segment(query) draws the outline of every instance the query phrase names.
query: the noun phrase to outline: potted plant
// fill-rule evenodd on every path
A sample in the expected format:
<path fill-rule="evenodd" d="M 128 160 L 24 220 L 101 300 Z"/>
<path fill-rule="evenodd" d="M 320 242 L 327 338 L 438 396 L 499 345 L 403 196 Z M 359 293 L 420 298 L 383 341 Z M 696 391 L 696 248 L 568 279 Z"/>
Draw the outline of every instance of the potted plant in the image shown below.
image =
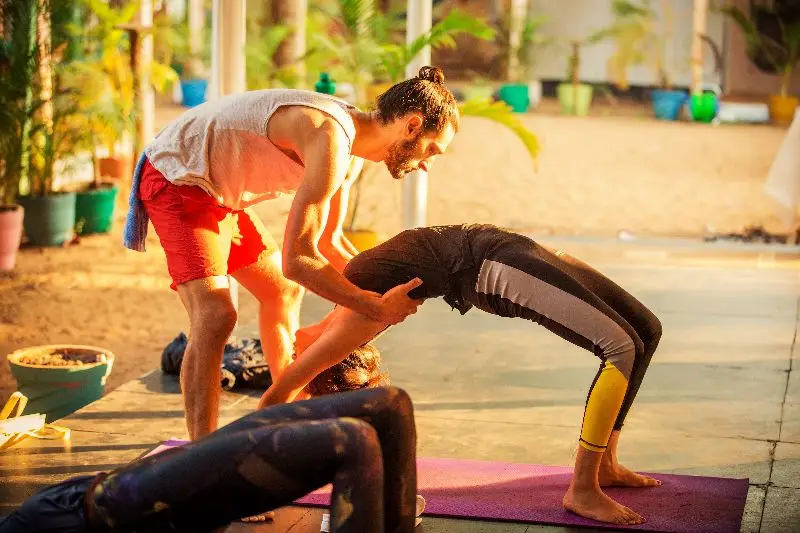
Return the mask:
<path fill-rule="evenodd" d="M 493 83 L 482 74 L 471 73 L 470 78 L 471 79 L 470 83 L 462 88 L 463 101 L 478 100 L 487 100 L 491 101 L 494 97 L 495 90 Z"/>
<path fill-rule="evenodd" d="M 73 88 L 80 112 L 71 119 L 87 133 L 87 147 L 92 156 L 94 178 L 87 188 L 78 191 L 76 199 L 76 229 L 79 234 L 106 233 L 111 227 L 121 181 L 131 174 L 131 161 L 124 147 L 132 138 L 134 128 L 135 82 L 129 58 L 130 44 L 128 33 L 124 29 L 138 10 L 136 2 L 117 9 L 97 0 L 84 0 L 95 22 L 79 27 L 74 36 L 84 44 L 83 60 L 71 62 L 64 70 L 65 84 Z M 155 61 L 150 64 L 150 77 L 157 90 L 162 91 L 178 77 L 169 67 Z"/>
<path fill-rule="evenodd" d="M 593 94 L 593 86 L 580 82 L 581 51 L 583 47 L 596 44 L 607 38 L 609 33 L 609 29 L 601 29 L 582 39 L 574 39 L 570 41 L 570 53 L 567 64 L 567 82 L 560 83 L 556 89 L 562 113 L 580 116 L 586 116 L 591 105 Z"/>
<path fill-rule="evenodd" d="M 580 58 L 582 46 L 594 43 L 589 39 L 583 41 L 579 40 L 573 40 L 570 42 L 571 50 L 568 60 L 568 67 L 566 79 L 570 81 L 561 83 L 557 86 L 557 95 L 561 109 L 563 114 L 582 116 L 586 116 L 591 105 L 593 94 L 593 86 L 580 82 Z"/>
<path fill-rule="evenodd" d="M 662 8 L 665 15 L 665 26 L 662 31 L 657 27 L 659 22 L 650 0 L 641 0 L 637 2 L 625 0 L 612 0 L 612 7 L 615 22 L 604 33 L 615 42 L 615 53 L 609 58 L 608 67 L 611 77 L 619 88 L 624 90 L 628 89 L 627 70 L 634 65 L 650 63 L 657 73 L 659 89 L 652 91 L 651 95 L 654 112 L 657 118 L 665 120 L 676 120 L 688 97 L 687 92 L 672 89 L 672 77 L 666 63 L 666 46 L 671 41 L 673 23 L 672 8 L 669 1 L 662 0 Z"/>
<path fill-rule="evenodd" d="M 750 18 L 736 6 L 728 5 L 721 7 L 722 11 L 735 22 L 746 39 L 748 56 L 761 71 L 778 74 L 780 78 L 779 94 L 770 95 L 769 102 L 770 117 L 774 124 L 785 125 L 791 124 L 799 103 L 798 99 L 788 93 L 794 68 L 800 58 L 800 19 L 789 10 L 783 10 L 777 5 L 773 7 L 766 5 L 752 5 Z"/>
<path fill-rule="evenodd" d="M 309 14 L 309 25 L 325 29 L 310 35 L 313 46 L 321 51 L 316 58 L 327 64 L 325 68 L 335 80 L 351 82 L 354 88 L 356 105 L 365 107 L 374 101 L 381 88 L 375 86 L 376 78 L 380 76 L 379 70 L 383 49 L 379 38 L 387 32 L 388 16 L 376 12 L 373 0 L 336 0 L 327 4 L 316 5 Z"/>
<path fill-rule="evenodd" d="M 31 118 L 34 109 L 33 80 L 35 69 L 36 41 L 36 7 L 33 1 L 0 0 L 0 15 L 5 31 L 0 34 L 0 100 L 3 104 L 0 108 L 0 270 L 8 271 L 14 268 L 22 235 L 24 208 L 16 201 L 20 182 L 27 173 L 30 162 L 30 136 L 32 123 Z"/>
<path fill-rule="evenodd" d="M 546 17 L 536 14 L 532 9 L 527 11 L 517 23 L 512 17 L 519 16 L 512 8 L 505 22 L 501 26 L 499 34 L 506 51 L 507 75 L 509 82 L 501 86 L 499 92 L 500 99 L 507 103 L 516 112 L 525 112 L 530 107 L 536 107 L 541 99 L 542 89 L 541 82 L 534 77 L 535 54 L 540 50 L 550 45 L 553 41 L 541 32 L 541 28 L 546 21 Z M 516 30 L 517 38 L 512 38 L 512 28 Z"/>
<path fill-rule="evenodd" d="M 128 35 L 123 28 L 133 17 L 138 7 L 135 3 L 116 9 L 98 0 L 84 0 L 88 15 L 92 15 L 93 21 L 75 29 L 75 37 L 83 43 L 83 59 L 67 65 L 63 75 L 66 84 L 74 89 L 80 113 L 72 117 L 72 122 L 86 132 L 86 147 L 92 156 L 93 180 L 89 185 L 76 193 L 75 227 L 78 234 L 106 233 L 111 228 L 120 182 L 130 174 L 131 160 L 124 152 L 122 144 L 130 139 L 134 125 L 134 80 L 128 57 L 129 49 Z"/>
<path fill-rule="evenodd" d="M 86 141 L 86 132 L 70 120 L 78 111 L 74 93 L 64 86 L 62 74 L 64 61 L 63 53 L 66 49 L 69 39 L 64 13 L 70 13 L 71 7 L 68 2 L 49 2 L 44 9 L 36 9 L 37 71 L 33 81 L 33 94 L 36 102 L 30 129 L 31 156 L 26 175 L 21 176 L 19 203 L 26 209 L 23 221 L 24 232 L 31 244 L 45 246 L 56 246 L 72 240 L 75 217 L 75 193 L 55 190 L 54 182 L 56 175 L 56 163 L 61 164 L 60 174 L 69 173 L 68 157 L 74 154 L 74 149 Z"/>
<path fill-rule="evenodd" d="M 331 73 L 335 79 L 352 81 L 356 89 L 356 102 L 363 106 L 372 105 L 382 93 L 394 84 L 404 79 L 406 66 L 426 47 L 455 47 L 454 35 L 465 33 L 487 40 L 494 38 L 494 31 L 483 21 L 464 12 L 454 9 L 439 21 L 427 32 L 410 43 L 400 44 L 391 41 L 402 17 L 396 14 L 386 15 L 376 12 L 373 0 L 336 0 L 334 13 L 320 12 L 329 17 L 330 35 L 315 35 L 314 40 L 321 51 L 327 52 L 334 67 Z"/>
<path fill-rule="evenodd" d="M 11 372 L 17 383 L 19 391 L 29 399 L 24 412 L 45 414 L 47 423 L 59 419 L 101 398 L 104 392 L 106 380 L 113 366 L 114 354 L 107 350 L 93 346 L 73 345 L 63 344 L 30 347 L 18 350 L 8 355 L 7 359 Z"/>
<path fill-rule="evenodd" d="M 173 78 L 179 82 L 181 95 L 180 102 L 184 107 L 194 107 L 206 101 L 208 84 L 208 67 L 211 55 L 210 42 L 210 19 L 203 28 L 199 48 L 195 50 L 191 42 L 188 20 L 176 21 L 167 14 L 159 14 L 154 20 L 152 32 L 154 45 L 154 64 L 157 69 L 156 75 L 163 79 L 167 80 L 166 87 L 171 86 Z M 210 14 L 206 13 L 207 20 Z"/>

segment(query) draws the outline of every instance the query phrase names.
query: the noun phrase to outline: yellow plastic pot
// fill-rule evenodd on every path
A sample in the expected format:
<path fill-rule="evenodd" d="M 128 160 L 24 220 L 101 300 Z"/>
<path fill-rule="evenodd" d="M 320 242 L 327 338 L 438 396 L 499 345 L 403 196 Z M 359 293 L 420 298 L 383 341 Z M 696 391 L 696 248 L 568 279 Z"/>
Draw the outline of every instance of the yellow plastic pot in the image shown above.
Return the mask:
<path fill-rule="evenodd" d="M 800 102 L 797 98 L 792 96 L 772 95 L 769 100 L 769 111 L 771 120 L 774 124 L 779 125 L 786 126 L 790 125 L 793 120 L 796 110 Z"/>
<path fill-rule="evenodd" d="M 363 252 L 376 246 L 379 242 L 379 238 L 378 233 L 370 230 L 344 230 L 345 237 L 360 251 Z"/>

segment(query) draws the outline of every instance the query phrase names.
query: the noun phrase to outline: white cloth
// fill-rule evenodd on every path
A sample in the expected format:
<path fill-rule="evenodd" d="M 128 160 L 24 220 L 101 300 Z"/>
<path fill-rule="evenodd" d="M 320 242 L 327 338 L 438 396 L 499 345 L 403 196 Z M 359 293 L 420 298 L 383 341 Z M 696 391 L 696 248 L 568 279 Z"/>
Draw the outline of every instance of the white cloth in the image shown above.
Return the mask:
<path fill-rule="evenodd" d="M 767 193 L 772 198 L 780 205 L 782 221 L 790 228 L 794 227 L 797 220 L 797 211 L 800 204 L 800 107 L 795 113 L 793 121 L 773 162 L 764 186 Z"/>

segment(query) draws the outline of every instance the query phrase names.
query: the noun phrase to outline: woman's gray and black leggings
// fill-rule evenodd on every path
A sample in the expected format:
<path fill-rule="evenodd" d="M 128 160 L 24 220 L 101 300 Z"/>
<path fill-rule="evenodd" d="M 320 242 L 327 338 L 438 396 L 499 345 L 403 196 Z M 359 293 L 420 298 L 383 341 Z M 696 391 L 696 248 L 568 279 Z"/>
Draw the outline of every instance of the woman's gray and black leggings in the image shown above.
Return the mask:
<path fill-rule="evenodd" d="M 392 386 L 340 394 L 266 408 L 246 416 L 196 442 L 143 459 L 112 473 L 90 492 L 88 503 L 99 524 L 107 525 L 109 531 L 192 532 L 212 531 L 235 520 L 287 505 L 310 492 L 329 483 L 333 484 L 331 503 L 331 531 L 408 533 L 414 530 L 416 485 L 416 437 L 412 404 L 406 392 Z"/>
<path fill-rule="evenodd" d="M 522 236 L 515 236 L 513 240 L 485 257 L 479 266 L 462 278 L 461 291 L 467 301 L 483 310 L 500 316 L 525 318 L 534 321 L 568 341 L 592 352 L 603 361 L 588 394 L 579 444 L 588 449 L 599 452 L 605 450 L 612 430 L 621 428 L 637 393 L 661 337 L 661 322 L 646 306 L 605 276 L 584 263 L 559 251 L 553 252 Z"/>

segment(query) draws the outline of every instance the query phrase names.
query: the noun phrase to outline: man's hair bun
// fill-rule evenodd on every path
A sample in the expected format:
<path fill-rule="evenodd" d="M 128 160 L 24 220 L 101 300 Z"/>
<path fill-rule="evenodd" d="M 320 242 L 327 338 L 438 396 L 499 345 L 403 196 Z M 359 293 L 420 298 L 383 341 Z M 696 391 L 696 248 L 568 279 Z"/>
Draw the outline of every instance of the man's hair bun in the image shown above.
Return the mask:
<path fill-rule="evenodd" d="M 417 77 L 422 80 L 429 81 L 438 84 L 444 84 L 445 77 L 443 72 L 440 67 L 428 66 L 424 66 L 420 69 Z"/>

